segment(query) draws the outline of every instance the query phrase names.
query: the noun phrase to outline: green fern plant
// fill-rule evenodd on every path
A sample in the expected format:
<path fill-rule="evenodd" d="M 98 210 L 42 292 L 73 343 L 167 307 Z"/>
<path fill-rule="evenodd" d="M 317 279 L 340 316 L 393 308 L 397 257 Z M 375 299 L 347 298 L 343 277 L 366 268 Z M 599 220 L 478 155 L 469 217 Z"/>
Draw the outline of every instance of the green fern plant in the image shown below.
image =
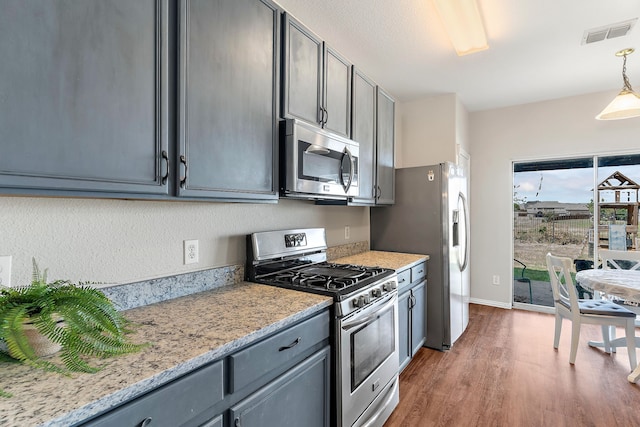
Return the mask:
<path fill-rule="evenodd" d="M 127 336 L 131 331 L 127 328 L 128 322 L 103 293 L 85 283 L 75 284 L 62 280 L 47 283 L 47 269 L 42 274 L 34 258 L 32 283 L 27 286 L 12 288 L 0 288 L 0 344 L 4 344 L 0 350 L 0 361 L 24 363 L 44 370 L 67 374 L 73 371 L 92 373 L 101 369 L 88 363 L 87 356 L 105 357 L 136 352 L 148 344 L 131 344 Z M 38 331 L 52 342 L 61 345 L 60 355 L 61 364 L 37 356 L 25 333 L 25 327 L 31 323 Z M 8 397 L 8 393 L 0 389 L 0 396 Z"/>

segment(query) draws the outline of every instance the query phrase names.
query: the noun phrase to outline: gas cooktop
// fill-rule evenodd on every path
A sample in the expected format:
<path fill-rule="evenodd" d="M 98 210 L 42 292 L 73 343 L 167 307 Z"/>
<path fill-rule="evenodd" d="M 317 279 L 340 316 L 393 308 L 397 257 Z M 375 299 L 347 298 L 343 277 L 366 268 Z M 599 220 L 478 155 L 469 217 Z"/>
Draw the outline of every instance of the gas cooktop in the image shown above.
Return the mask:
<path fill-rule="evenodd" d="M 258 280 L 262 283 L 326 295 L 334 296 L 337 301 L 353 293 L 395 273 L 393 270 L 382 268 L 321 262 L 282 270 L 260 276 Z"/>

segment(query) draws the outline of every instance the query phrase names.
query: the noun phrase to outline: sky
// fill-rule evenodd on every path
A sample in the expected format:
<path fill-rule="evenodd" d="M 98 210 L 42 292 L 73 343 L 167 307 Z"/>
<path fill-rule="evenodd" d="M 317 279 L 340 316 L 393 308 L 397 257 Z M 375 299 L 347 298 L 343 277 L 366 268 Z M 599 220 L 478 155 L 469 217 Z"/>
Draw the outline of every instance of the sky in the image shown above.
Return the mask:
<path fill-rule="evenodd" d="M 514 194 L 516 199 L 526 198 L 525 201 L 555 201 L 565 203 L 588 203 L 593 197 L 592 191 L 594 184 L 593 169 L 589 168 L 582 169 L 567 169 L 550 171 L 524 172 L 514 173 Z M 618 170 L 630 179 L 640 184 L 640 165 L 629 166 L 599 167 L 596 185 Z"/>

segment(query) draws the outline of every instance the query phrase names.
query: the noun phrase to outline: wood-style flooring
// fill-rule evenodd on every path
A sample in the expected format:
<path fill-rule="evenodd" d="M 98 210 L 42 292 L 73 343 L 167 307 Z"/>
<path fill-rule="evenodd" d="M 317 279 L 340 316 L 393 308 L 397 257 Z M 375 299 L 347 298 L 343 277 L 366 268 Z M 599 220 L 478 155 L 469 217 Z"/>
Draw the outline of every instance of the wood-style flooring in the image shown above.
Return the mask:
<path fill-rule="evenodd" d="M 471 304 L 470 309 L 470 320 L 468 328 L 450 351 L 443 352 L 422 348 L 400 375 L 400 403 L 386 423 L 385 427 L 408 426 L 630 426 L 640 426 L 640 385 L 629 383 L 626 378 L 630 371 L 626 348 L 620 348 L 610 355 L 588 346 L 587 340 L 601 340 L 600 326 L 583 325 L 575 366 L 569 364 L 571 322 L 565 319 L 558 351 L 553 349 L 554 315 L 518 310 L 508 310 Z M 619 328 L 617 336 L 623 336 L 623 330 Z"/>

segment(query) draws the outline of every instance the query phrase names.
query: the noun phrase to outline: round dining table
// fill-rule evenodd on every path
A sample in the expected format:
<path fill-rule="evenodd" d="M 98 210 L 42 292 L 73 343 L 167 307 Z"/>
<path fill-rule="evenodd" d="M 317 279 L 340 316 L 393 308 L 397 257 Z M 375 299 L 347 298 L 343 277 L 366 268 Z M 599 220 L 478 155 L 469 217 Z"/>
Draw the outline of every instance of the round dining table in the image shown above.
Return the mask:
<path fill-rule="evenodd" d="M 591 269 L 580 271 L 576 273 L 576 282 L 582 286 L 591 290 L 616 297 L 630 305 L 636 306 L 640 305 L 640 271 L 636 270 L 606 269 Z M 628 376 L 628 380 L 634 384 L 640 378 L 640 365 Z M 619 338 L 619 344 L 623 346 L 625 338 Z M 588 343 L 593 346 L 600 346 L 600 343 Z M 636 337 L 636 344 L 637 346 L 640 337 Z"/>

